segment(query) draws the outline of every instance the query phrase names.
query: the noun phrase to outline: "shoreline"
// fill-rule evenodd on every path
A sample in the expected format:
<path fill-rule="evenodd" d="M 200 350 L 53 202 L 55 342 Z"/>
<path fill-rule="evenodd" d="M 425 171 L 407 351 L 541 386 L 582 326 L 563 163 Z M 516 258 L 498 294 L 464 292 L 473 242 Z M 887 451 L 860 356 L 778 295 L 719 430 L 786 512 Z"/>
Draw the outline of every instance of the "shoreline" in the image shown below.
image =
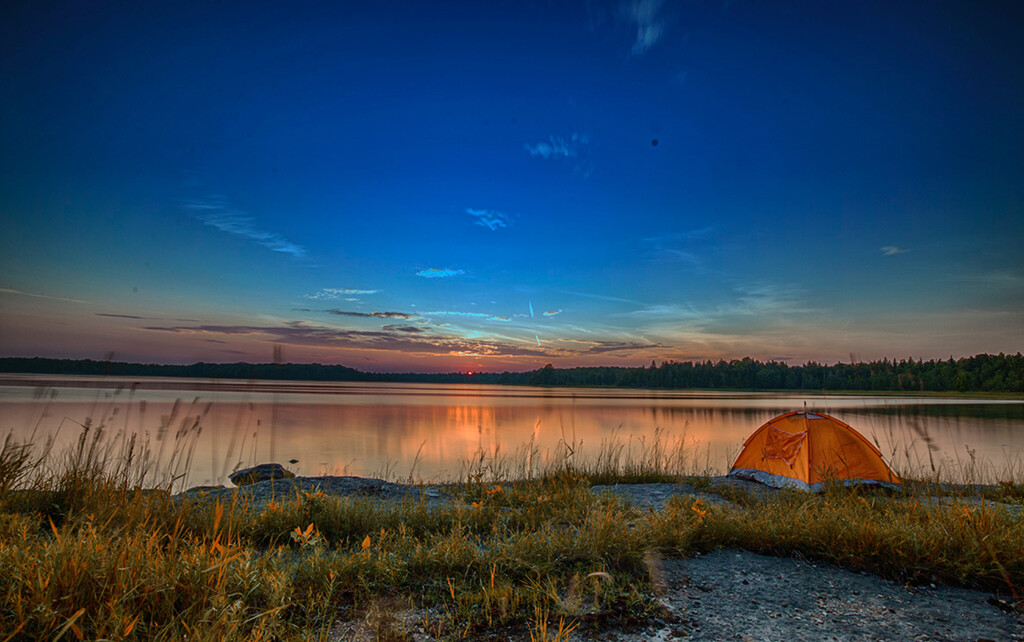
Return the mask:
<path fill-rule="evenodd" d="M 394 482 L 379 478 L 358 476 L 301 476 L 265 480 L 239 486 L 195 486 L 170 495 L 175 499 L 193 498 L 207 500 L 227 499 L 236 497 L 261 504 L 273 498 L 289 499 L 297 493 L 318 491 L 330 496 L 375 498 L 386 500 L 454 501 L 458 498 L 450 492 L 454 489 L 465 489 L 475 484 L 471 482 L 451 482 L 436 484 Z M 787 491 L 751 481 L 719 475 L 715 476 L 683 476 L 679 482 L 623 482 L 612 484 L 597 484 L 590 486 L 593 492 L 607 492 L 631 501 L 639 507 L 661 509 L 672 495 L 687 494 L 719 504 L 732 502 L 723 496 L 727 488 L 766 497 Z M 924 482 L 908 480 L 907 485 L 936 499 L 953 498 L 972 503 L 988 501 L 1017 510 L 1024 509 L 1024 505 L 1002 503 L 986 497 L 1003 487 L 999 484 L 964 484 Z M 870 491 L 883 496 L 900 492 L 878 487 L 866 487 Z M 513 481 L 505 480 L 500 483 L 527 483 L 532 480 Z M 809 492 L 805 495 L 809 498 L 822 495 Z"/>
<path fill-rule="evenodd" d="M 604 385 L 541 385 L 464 381 L 457 382 L 336 380 L 217 377 L 182 375 L 65 374 L 0 372 L 0 386 L 49 387 L 60 387 L 94 389 L 117 388 L 132 388 L 149 390 L 214 391 L 256 391 L 260 388 L 271 388 L 275 384 L 284 384 L 295 387 L 305 384 L 314 387 L 334 385 L 388 385 L 475 386 L 516 390 L 528 389 L 542 391 L 563 389 L 569 390 L 634 392 L 645 397 L 652 393 L 753 395 L 858 396 L 885 397 L 936 398 L 994 401 L 1010 403 L 1024 403 L 1024 392 L 885 390 L 774 388 L 631 387 Z M 160 385 L 144 385 L 150 381 L 159 381 Z M 120 384 L 111 386 L 111 381 Z"/>
<path fill-rule="evenodd" d="M 565 467 L 524 482 L 507 479 L 427 485 L 351 476 L 299 477 L 261 481 L 239 487 L 195 487 L 173 495 L 167 490 L 142 491 L 112 477 L 64 476 L 0 496 L 0 573 L 7 604 L 43 604 L 67 617 L 88 612 L 79 623 L 86 637 L 110 637 L 105 628 L 111 620 L 128 623 L 146 613 L 145 634 L 174 638 L 188 633 L 182 622 L 205 622 L 211 636 L 232 640 L 250 639 L 258 631 L 274 631 L 272 639 L 342 642 L 382 639 L 424 642 L 459 639 L 523 642 L 563 626 L 561 640 L 719 640 L 740 636 L 789 642 L 823 639 L 1015 639 L 1024 628 L 1022 534 L 1023 487 L 909 483 L 902 489 L 829 487 L 821 495 L 780 489 L 726 477 L 662 477 L 658 483 L 626 483 L 637 478 L 593 476 Z M 66 621 L 8 609 L 0 621 L 28 627 L 30 640 L 54 637 Z M 172 587 L 142 594 L 138 586 Z"/>

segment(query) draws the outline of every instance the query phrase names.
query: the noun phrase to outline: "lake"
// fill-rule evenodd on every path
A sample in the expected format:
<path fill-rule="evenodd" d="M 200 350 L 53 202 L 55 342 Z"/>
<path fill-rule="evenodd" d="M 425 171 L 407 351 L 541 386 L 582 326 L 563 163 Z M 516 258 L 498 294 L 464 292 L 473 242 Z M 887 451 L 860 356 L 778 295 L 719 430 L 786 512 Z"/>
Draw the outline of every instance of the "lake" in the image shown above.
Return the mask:
<path fill-rule="evenodd" d="M 875 443 L 896 470 L 928 475 L 935 471 L 948 480 L 992 481 L 1024 473 L 1024 401 L 927 396 L 548 388 L 464 385 L 218 380 L 31 375 L 0 375 L 0 432 L 40 443 L 53 436 L 57 452 L 73 444 L 86 425 L 103 431 L 111 454 L 133 433 L 146 443 L 155 464 L 149 481 L 158 482 L 187 473 L 175 486 L 227 483 L 227 475 L 237 467 L 276 460 L 300 475 L 342 474 L 436 481 L 462 477 L 472 462 L 498 463 L 516 472 L 535 471 L 567 457 L 582 463 L 613 452 L 623 461 L 661 453 L 683 472 L 726 472 L 749 434 L 773 416 L 805 407 L 840 418 Z"/>

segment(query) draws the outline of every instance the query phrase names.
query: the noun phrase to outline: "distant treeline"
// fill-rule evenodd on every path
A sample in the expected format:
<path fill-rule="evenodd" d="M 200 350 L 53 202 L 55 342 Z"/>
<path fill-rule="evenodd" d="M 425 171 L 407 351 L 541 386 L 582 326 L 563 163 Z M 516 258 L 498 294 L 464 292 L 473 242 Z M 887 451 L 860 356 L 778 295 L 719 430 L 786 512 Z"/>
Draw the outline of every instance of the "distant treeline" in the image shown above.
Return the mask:
<path fill-rule="evenodd" d="M 1014 355 L 981 355 L 953 360 L 884 360 L 865 363 L 825 365 L 812 362 L 797 366 L 775 361 L 763 362 L 747 358 L 729 361 L 675 362 L 651 363 L 650 367 L 594 367 L 556 368 L 549 364 L 539 369 L 525 372 L 420 374 L 414 373 L 370 373 L 339 365 L 303 364 L 197 363 L 189 365 L 142 364 L 106 361 L 32 358 L 0 358 L 0 372 L 83 375 L 185 377 L 240 379 L 448 383 L 554 386 L 596 386 L 638 388 L 775 390 L 818 390 L 980 392 L 1024 393 L 1024 357 L 1019 352 Z"/>

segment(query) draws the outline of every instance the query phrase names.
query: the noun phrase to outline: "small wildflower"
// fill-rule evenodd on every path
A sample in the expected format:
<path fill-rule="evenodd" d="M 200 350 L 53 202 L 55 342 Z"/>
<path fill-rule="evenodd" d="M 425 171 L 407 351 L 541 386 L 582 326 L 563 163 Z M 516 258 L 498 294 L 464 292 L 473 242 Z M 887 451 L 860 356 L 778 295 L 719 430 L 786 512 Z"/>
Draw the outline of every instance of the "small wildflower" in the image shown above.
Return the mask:
<path fill-rule="evenodd" d="M 700 524 L 704 519 L 707 513 L 707 509 L 705 508 L 703 503 L 700 499 L 696 499 L 691 507 L 692 511 L 697 514 L 697 520 Z"/>
<path fill-rule="evenodd" d="M 302 546 L 306 546 L 319 543 L 320 539 L 319 533 L 315 531 L 314 523 L 310 523 L 304 531 L 299 527 L 295 528 L 291 535 L 292 540 L 298 543 Z"/>

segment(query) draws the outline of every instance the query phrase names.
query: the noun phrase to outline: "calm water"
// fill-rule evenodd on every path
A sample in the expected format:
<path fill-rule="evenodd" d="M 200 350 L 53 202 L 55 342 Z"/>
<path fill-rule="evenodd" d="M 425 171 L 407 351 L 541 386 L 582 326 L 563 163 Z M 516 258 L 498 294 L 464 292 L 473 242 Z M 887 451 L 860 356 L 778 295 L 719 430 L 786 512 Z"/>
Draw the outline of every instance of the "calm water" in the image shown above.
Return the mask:
<path fill-rule="evenodd" d="M 0 375 L 0 432 L 21 438 L 54 436 L 59 447 L 74 442 L 85 423 L 101 427 L 115 451 L 125 435 L 138 434 L 159 461 L 153 481 L 168 473 L 171 453 L 192 453 L 185 485 L 224 483 L 235 467 L 276 460 L 303 475 L 344 474 L 439 480 L 460 476 L 467 463 L 497 452 L 505 461 L 536 469 L 572 447 L 575 458 L 593 459 L 605 444 L 618 444 L 623 457 L 637 457 L 658 440 L 669 448 L 684 443 L 687 469 L 725 472 L 750 432 L 775 415 L 804 407 L 831 414 L 860 430 L 899 470 L 938 471 L 950 479 L 969 473 L 987 480 L 1014 470 L 1020 478 L 1024 456 L 1024 402 L 931 397 L 623 390 L 450 385 L 243 381 L 143 378 Z"/>

